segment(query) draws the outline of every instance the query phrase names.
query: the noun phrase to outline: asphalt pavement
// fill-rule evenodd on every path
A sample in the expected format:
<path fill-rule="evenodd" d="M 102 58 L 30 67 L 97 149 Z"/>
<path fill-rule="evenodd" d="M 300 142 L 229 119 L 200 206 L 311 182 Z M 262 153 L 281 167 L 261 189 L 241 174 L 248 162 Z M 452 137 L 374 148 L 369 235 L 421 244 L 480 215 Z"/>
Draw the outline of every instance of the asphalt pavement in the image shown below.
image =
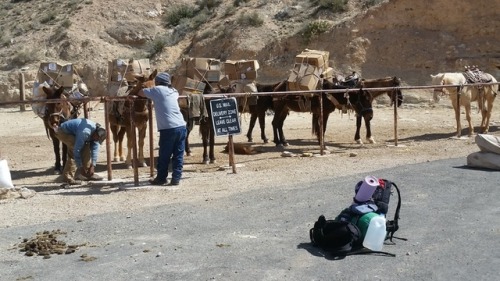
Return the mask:
<path fill-rule="evenodd" d="M 312 181 L 307 186 L 270 186 L 266 189 L 236 194 L 229 197 L 193 203 L 170 203 L 132 213 L 110 213 L 87 217 L 82 220 L 64 220 L 35 225 L 0 229 L 0 280 L 253 280 L 493 280 L 497 279 L 500 266 L 500 172 L 466 168 L 464 157 L 379 170 L 352 176 L 336 175 L 334 166 L 331 170 L 331 181 Z M 309 230 L 320 214 L 332 219 L 351 202 L 354 192 L 354 185 L 368 174 L 394 181 L 401 190 L 402 198 L 400 229 L 395 235 L 409 239 L 405 241 L 395 240 L 397 245 L 384 245 L 383 250 L 396 254 L 396 257 L 376 255 L 358 255 L 335 259 L 312 246 L 309 239 Z M 59 229 L 68 233 L 60 238 L 71 244 L 84 244 L 75 253 L 64 255 L 53 255 L 48 259 L 38 256 L 25 256 L 15 245 L 41 231 Z M 389 212 L 391 219 L 397 200 L 393 195 Z"/>

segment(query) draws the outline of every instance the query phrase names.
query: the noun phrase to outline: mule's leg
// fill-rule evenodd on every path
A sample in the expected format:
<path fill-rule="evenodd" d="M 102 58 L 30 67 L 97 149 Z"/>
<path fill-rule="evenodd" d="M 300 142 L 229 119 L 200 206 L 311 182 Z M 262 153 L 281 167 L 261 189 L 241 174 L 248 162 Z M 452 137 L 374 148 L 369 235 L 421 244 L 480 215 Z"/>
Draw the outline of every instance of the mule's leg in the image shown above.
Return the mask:
<path fill-rule="evenodd" d="M 215 144 L 215 132 L 213 126 L 210 126 L 209 150 L 209 154 L 210 162 L 211 164 L 216 163 L 214 148 Z M 210 123 L 211 125 L 211 122 Z"/>
<path fill-rule="evenodd" d="M 62 161 L 62 167 L 64 168 L 65 164 L 66 165 L 68 158 L 68 146 L 65 144 L 61 142 L 62 146 L 62 153 L 61 157 Z"/>
<path fill-rule="evenodd" d="M 288 142 L 286 140 L 283 132 L 283 128 L 284 122 L 287 116 L 289 111 L 285 104 L 280 104 L 277 106 L 275 106 L 275 114 L 272 123 L 273 127 L 274 143 L 278 146 L 288 146 Z"/>
<path fill-rule="evenodd" d="M 202 137 L 203 151 L 203 164 L 209 164 L 208 151 L 209 142 L 210 134 L 210 127 L 209 118 L 203 118 L 205 119 L 200 122 L 200 132 Z"/>
<path fill-rule="evenodd" d="M 481 129 L 481 133 L 485 134 L 488 133 L 489 129 L 489 124 L 492 110 L 495 98 L 495 94 L 494 91 L 493 86 L 485 86 L 483 90 L 483 94 L 482 103 L 478 99 L 478 104 L 480 103 L 481 104 L 480 108 L 482 116 Z"/>
<path fill-rule="evenodd" d="M 360 132 L 362 117 L 361 115 L 356 113 L 356 130 L 354 139 L 356 143 L 360 144 L 364 144 L 363 143 L 360 137 Z"/>
<path fill-rule="evenodd" d="M 134 139 L 132 137 L 132 129 L 127 129 L 127 154 L 126 158 L 125 163 L 128 169 L 132 169 L 132 157 L 133 143 Z M 134 130 L 136 129 L 134 128 L 133 128 Z"/>
<path fill-rule="evenodd" d="M 119 127 L 118 138 L 119 150 L 119 160 L 121 161 L 125 161 L 125 158 L 123 152 L 123 143 L 125 136 L 127 132 L 127 131 L 126 127 Z"/>
<path fill-rule="evenodd" d="M 364 114 L 363 117 L 365 122 L 366 134 L 366 141 L 369 143 L 374 144 L 375 142 L 375 141 L 371 133 L 371 123 L 372 115 L 370 114 Z"/>
<path fill-rule="evenodd" d="M 492 111 L 494 103 L 495 97 L 495 95 L 491 94 L 492 95 L 485 96 L 487 100 L 487 108 L 485 113 L 485 119 L 483 127 L 483 132 L 481 133 L 485 134 L 488 133 L 489 129 L 489 125 Z"/>
<path fill-rule="evenodd" d="M 469 128 L 469 132 L 468 136 L 470 137 L 474 135 L 474 128 L 472 124 L 471 117 L 471 111 L 470 102 L 469 104 L 465 106 L 466 118 L 466 119 L 468 123 Z"/>
<path fill-rule="evenodd" d="M 52 137 L 53 149 L 55 155 L 55 159 L 54 174 L 61 174 L 62 170 L 61 162 L 60 147 L 60 141 L 56 137 Z"/>
<path fill-rule="evenodd" d="M 457 106 L 457 98 L 455 93 L 455 96 L 450 96 L 450 100 L 452 104 L 454 111 L 456 122 L 456 126 L 457 132 L 456 137 L 460 137 L 462 128 L 461 129 L 460 112 L 460 108 L 461 107 Z"/>
<path fill-rule="evenodd" d="M 148 166 L 144 158 L 144 147 L 146 134 L 147 128 L 147 123 L 145 123 L 138 131 L 138 163 L 139 161 L 138 165 L 141 167 L 148 167 Z"/>
<path fill-rule="evenodd" d="M 117 127 L 113 125 L 110 125 L 110 130 L 111 128 L 113 142 L 114 146 L 113 157 L 113 162 L 117 162 L 118 160 L 118 140 L 119 142 L 118 136 Z"/>
<path fill-rule="evenodd" d="M 192 130 L 194 126 L 194 120 L 193 118 L 189 118 L 186 122 L 187 133 L 185 141 L 185 150 L 186 156 L 192 156 L 191 151 L 189 143 L 189 137 Z"/>
<path fill-rule="evenodd" d="M 248 130 L 246 135 L 248 140 L 248 142 L 253 142 L 252 133 L 253 130 L 257 119 L 258 118 L 258 114 L 254 112 L 251 112 L 251 116 Z M 260 120 L 259 121 L 260 123 Z"/>
<path fill-rule="evenodd" d="M 260 110 L 258 113 L 259 127 L 260 125 L 261 135 L 261 139 L 262 139 L 264 143 L 268 143 L 269 141 L 265 133 L 265 124 L 266 110 Z"/>

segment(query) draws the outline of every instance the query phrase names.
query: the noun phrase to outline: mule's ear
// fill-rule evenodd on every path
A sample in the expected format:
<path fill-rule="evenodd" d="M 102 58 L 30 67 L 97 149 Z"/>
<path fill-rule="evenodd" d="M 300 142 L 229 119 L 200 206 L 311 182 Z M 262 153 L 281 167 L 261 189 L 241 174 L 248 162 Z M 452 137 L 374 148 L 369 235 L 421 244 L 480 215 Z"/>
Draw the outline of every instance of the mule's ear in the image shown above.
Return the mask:
<path fill-rule="evenodd" d="M 51 97 L 53 95 L 53 91 L 52 88 L 48 88 L 44 86 L 42 88 L 45 93 L 47 96 L 47 97 Z"/>
<path fill-rule="evenodd" d="M 58 98 L 62 97 L 60 96 L 64 93 L 64 89 L 62 86 L 60 87 L 55 91 L 54 96 Z"/>
<path fill-rule="evenodd" d="M 158 71 L 156 68 L 150 75 L 149 78 L 149 80 L 153 80 L 157 75 Z"/>

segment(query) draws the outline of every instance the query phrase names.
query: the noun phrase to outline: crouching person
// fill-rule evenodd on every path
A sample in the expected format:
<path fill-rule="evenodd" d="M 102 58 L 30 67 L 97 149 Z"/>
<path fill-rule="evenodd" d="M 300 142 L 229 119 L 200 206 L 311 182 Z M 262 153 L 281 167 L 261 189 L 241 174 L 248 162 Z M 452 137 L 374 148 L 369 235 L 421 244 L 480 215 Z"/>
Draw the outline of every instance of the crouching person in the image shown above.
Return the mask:
<path fill-rule="evenodd" d="M 55 129 L 57 138 L 68 147 L 68 158 L 64 167 L 63 174 L 63 178 L 65 182 L 71 185 L 80 184 L 82 180 L 91 180 L 98 181 L 104 178 L 94 173 L 94 168 L 96 165 L 100 146 L 106 137 L 106 130 L 97 123 L 91 120 L 83 118 L 67 120 Z M 76 163 L 76 172 L 74 166 Z"/>

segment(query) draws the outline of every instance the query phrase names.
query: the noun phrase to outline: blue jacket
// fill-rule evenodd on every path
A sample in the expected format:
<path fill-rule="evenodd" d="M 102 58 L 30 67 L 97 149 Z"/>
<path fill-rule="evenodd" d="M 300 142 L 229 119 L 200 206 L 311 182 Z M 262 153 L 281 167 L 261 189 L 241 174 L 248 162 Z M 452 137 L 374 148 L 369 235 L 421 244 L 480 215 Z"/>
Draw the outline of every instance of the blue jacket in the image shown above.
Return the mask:
<path fill-rule="evenodd" d="M 90 147 L 92 163 L 95 167 L 96 163 L 100 145 L 98 141 L 93 141 L 91 137 L 96 129 L 96 123 L 88 119 L 81 118 L 77 119 L 72 119 L 67 121 L 60 125 L 60 129 L 65 133 L 75 136 L 74 150 L 73 151 L 74 159 L 78 168 L 83 166 L 81 154 L 86 142 L 90 142 Z"/>
<path fill-rule="evenodd" d="M 178 102 L 179 94 L 175 88 L 161 85 L 158 85 L 152 88 L 147 88 L 143 89 L 144 95 L 149 99 L 153 100 L 153 103 L 156 115 L 157 127 L 158 130 L 171 129 L 183 126 L 186 126 L 186 123 L 181 112 Z"/>

